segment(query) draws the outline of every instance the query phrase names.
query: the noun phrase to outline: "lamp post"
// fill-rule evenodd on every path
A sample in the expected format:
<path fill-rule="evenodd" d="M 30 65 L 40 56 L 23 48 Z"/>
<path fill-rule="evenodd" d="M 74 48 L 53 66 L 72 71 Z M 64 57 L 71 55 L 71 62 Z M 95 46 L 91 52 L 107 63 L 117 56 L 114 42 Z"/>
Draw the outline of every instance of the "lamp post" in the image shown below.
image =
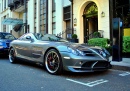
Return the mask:
<path fill-rule="evenodd" d="M 23 20 L 25 33 L 27 33 L 27 2 L 28 1 L 24 0 L 24 13 L 23 17 L 24 15 Z"/>

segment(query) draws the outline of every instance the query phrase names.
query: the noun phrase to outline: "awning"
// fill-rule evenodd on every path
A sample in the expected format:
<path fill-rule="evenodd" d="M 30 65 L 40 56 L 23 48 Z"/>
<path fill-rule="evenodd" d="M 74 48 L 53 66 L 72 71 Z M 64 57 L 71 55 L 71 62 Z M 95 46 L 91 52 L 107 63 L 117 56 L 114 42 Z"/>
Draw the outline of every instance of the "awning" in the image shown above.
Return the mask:
<path fill-rule="evenodd" d="M 11 18 L 7 18 L 3 20 L 2 23 L 4 25 L 12 25 L 21 24 L 22 25 L 23 24 L 23 20 L 21 19 Z"/>

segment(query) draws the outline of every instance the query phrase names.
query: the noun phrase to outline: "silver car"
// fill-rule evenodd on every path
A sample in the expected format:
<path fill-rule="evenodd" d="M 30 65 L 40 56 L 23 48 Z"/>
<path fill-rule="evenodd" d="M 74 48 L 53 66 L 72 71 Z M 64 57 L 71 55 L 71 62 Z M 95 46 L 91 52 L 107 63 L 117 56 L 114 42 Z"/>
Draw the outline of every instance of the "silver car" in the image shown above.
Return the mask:
<path fill-rule="evenodd" d="M 59 74 L 63 72 L 63 70 L 74 72 L 86 72 L 103 71 L 109 69 L 112 67 L 109 60 L 109 56 L 110 56 L 107 50 L 103 49 L 103 48 L 91 46 L 87 46 L 86 44 L 72 43 L 62 38 L 58 37 L 54 35 L 48 34 L 43 35 L 39 33 L 29 33 L 25 34 L 16 40 L 12 41 L 10 45 L 9 54 L 9 59 L 11 63 L 16 63 L 18 58 L 42 64 L 43 65 L 44 65 L 47 71 L 52 74 Z"/>

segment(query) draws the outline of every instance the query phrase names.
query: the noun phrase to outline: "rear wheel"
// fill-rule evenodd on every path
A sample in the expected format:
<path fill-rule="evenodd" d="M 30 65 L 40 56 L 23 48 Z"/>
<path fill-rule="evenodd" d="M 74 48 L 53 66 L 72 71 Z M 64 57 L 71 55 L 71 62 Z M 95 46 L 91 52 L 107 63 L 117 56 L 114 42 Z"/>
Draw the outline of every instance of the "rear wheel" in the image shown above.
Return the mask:
<path fill-rule="evenodd" d="M 48 51 L 45 57 L 45 66 L 48 72 L 52 74 L 60 74 L 62 72 L 63 66 L 62 62 L 61 57 L 58 51 L 54 49 L 52 49 Z"/>
<path fill-rule="evenodd" d="M 16 61 L 16 53 L 14 48 L 11 48 L 9 51 L 9 59 L 10 63 L 15 63 Z"/>

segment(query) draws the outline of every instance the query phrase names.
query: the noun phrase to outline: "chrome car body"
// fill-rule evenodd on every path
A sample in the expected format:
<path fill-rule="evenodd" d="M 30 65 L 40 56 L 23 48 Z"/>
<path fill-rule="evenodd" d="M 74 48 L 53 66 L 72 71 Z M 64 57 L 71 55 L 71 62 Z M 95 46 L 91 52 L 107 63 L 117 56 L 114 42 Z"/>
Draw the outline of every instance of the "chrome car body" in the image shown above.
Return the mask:
<path fill-rule="evenodd" d="M 9 47 L 11 41 L 16 39 L 11 33 L 1 32 L 0 33 L 0 54 L 6 54 L 7 56 Z"/>
<path fill-rule="evenodd" d="M 108 59 L 110 55 L 109 54 L 105 49 L 99 47 L 89 46 L 88 46 L 84 44 L 72 43 L 61 38 L 53 35 L 48 34 L 44 35 L 37 33 L 38 34 L 28 33 L 26 34 L 25 34 L 18 39 L 11 42 L 10 46 L 9 59 L 11 63 L 13 63 L 17 61 L 17 58 L 21 58 L 24 59 L 45 65 L 46 68 L 49 73 L 54 74 L 58 74 L 65 70 L 73 72 L 90 72 L 107 70 L 107 69 L 111 68 L 111 65 L 109 59 Z"/>

